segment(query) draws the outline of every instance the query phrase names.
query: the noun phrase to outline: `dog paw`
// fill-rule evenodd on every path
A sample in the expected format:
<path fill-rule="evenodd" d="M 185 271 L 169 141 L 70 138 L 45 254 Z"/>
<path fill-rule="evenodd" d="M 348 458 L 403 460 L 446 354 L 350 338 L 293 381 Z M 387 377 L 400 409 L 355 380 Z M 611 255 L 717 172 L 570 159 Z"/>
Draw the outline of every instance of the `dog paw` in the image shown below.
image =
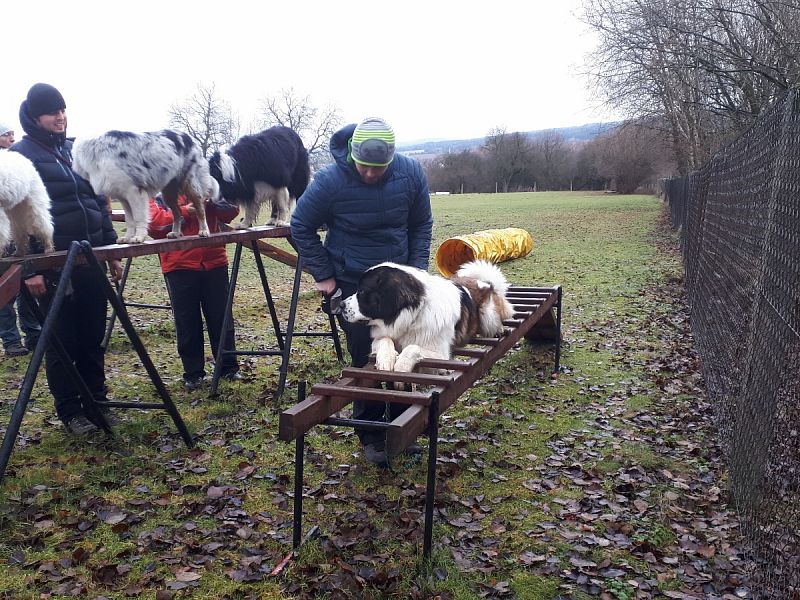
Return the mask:
<path fill-rule="evenodd" d="M 178 233 L 174 232 L 170 231 L 172 232 L 167 233 L 166 237 L 169 239 L 176 239 L 181 237 L 182 236 Z M 130 242 L 133 243 L 140 243 L 138 242 Z"/>
<path fill-rule="evenodd" d="M 198 232 L 198 236 L 201 237 L 210 237 L 210 232 L 207 228 L 206 230 L 201 230 Z"/>
<path fill-rule="evenodd" d="M 134 236 L 130 238 L 128 243 L 133 244 L 139 244 L 144 243 L 144 242 L 146 238 L 143 236 Z"/>
<path fill-rule="evenodd" d="M 240 222 L 236 224 L 235 228 L 239 230 L 242 230 L 249 229 L 251 225 L 247 224 L 243 221 L 240 221 Z"/>
<path fill-rule="evenodd" d="M 381 351 L 376 354 L 376 361 L 375 363 L 376 369 L 386 371 L 391 371 L 395 370 L 396 362 L 398 355 L 396 351 L 392 350 L 387 352 Z"/>
<path fill-rule="evenodd" d="M 409 373 L 413 371 L 416 363 L 415 359 L 405 356 L 401 355 L 396 362 L 394 366 L 394 371 L 399 372 L 405 372 Z"/>
<path fill-rule="evenodd" d="M 290 223 L 284 220 L 276 219 L 270 219 L 266 224 L 278 227 L 289 227 Z"/>

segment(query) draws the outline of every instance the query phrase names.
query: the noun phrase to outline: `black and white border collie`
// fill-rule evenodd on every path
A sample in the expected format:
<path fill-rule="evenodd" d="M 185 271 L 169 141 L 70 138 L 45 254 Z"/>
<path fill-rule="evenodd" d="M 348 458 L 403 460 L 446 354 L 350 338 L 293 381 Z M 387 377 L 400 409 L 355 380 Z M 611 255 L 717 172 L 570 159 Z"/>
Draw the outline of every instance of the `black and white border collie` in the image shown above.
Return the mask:
<path fill-rule="evenodd" d="M 237 203 L 244 208 L 244 217 L 237 228 L 249 228 L 255 224 L 261 205 L 267 201 L 271 201 L 271 216 L 266 224 L 278 226 L 289 226 L 289 221 L 297 199 L 306 189 L 310 178 L 308 154 L 298 134 L 290 128 L 282 126 L 274 126 L 259 133 L 242 137 L 227 150 L 215 152 L 209 159 L 210 172 L 219 184 L 221 195 L 228 201 Z"/>
<path fill-rule="evenodd" d="M 453 278 L 445 279 L 412 267 L 390 263 L 382 263 L 366 271 L 360 279 L 356 294 L 350 296 L 342 302 L 342 317 L 350 322 L 367 321 L 371 328 L 372 350 L 376 356 L 376 369 L 404 372 L 411 372 L 419 361 L 426 358 L 450 359 L 452 348 L 466 344 L 477 334 L 490 337 L 500 336 L 503 332 L 503 321 L 511 318 L 515 311 L 505 297 L 509 284 L 500 269 L 491 263 L 479 260 L 463 265 Z"/>
<path fill-rule="evenodd" d="M 181 236 L 181 217 L 178 196 L 183 193 L 193 204 L 200 224 L 199 237 L 210 236 L 205 214 L 205 201 L 217 197 L 219 192 L 216 182 L 210 175 L 208 164 L 198 147 L 187 134 L 168 130 L 156 132 L 136 133 L 124 131 L 110 131 L 98 137 L 76 141 L 73 152 L 73 168 L 82 177 L 88 180 L 96 192 L 120 201 L 125 211 L 126 232 L 118 243 L 140 243 L 145 240 L 150 212 L 149 200 L 160 192 L 173 214 L 173 229 L 166 237 L 176 238 Z"/>
<path fill-rule="evenodd" d="M 29 249 L 29 234 L 41 242 L 46 252 L 53 252 L 53 227 L 50 210 L 50 198 L 37 170 L 28 158 L 17 152 L 0 149 L 0 255 L 12 239 L 15 243 L 17 255 L 25 255 Z"/>

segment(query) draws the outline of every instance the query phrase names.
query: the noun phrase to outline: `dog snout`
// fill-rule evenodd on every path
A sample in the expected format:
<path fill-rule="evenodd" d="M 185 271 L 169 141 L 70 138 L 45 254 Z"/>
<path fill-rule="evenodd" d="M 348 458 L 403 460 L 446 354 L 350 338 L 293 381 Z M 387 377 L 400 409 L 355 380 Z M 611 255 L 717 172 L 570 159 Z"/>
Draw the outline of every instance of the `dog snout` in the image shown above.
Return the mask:
<path fill-rule="evenodd" d="M 349 322 L 356 322 L 360 320 L 365 320 L 358 309 L 357 299 L 355 295 L 351 295 L 341 302 L 340 307 L 342 317 Z"/>

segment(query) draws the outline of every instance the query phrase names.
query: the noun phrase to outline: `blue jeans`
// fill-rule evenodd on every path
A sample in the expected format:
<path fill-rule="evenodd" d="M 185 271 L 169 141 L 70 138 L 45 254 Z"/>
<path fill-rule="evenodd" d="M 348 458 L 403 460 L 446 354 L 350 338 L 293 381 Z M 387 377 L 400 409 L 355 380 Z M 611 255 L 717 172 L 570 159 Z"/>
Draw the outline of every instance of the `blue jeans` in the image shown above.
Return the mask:
<path fill-rule="evenodd" d="M 13 300 L 0 310 L 0 334 L 4 347 L 21 342 L 21 336 L 17 326 L 17 315 Z M 16 305 L 19 312 L 19 320 L 21 328 L 25 334 L 31 347 L 38 338 L 41 331 L 41 327 L 33 312 L 20 295 L 16 299 Z"/>

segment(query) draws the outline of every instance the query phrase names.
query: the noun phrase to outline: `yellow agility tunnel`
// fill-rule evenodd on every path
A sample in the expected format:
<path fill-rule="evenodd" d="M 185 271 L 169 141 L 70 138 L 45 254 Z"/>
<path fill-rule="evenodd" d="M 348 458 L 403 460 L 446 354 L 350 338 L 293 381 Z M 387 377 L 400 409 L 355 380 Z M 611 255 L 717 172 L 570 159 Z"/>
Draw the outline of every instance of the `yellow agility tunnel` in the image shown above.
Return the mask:
<path fill-rule="evenodd" d="M 463 264 L 470 261 L 480 259 L 495 263 L 526 256 L 532 249 L 533 243 L 530 233 L 523 229 L 517 228 L 505 228 L 479 231 L 471 234 L 449 238 L 442 243 L 437 250 L 435 258 L 438 270 L 446 277 L 454 275 Z"/>

